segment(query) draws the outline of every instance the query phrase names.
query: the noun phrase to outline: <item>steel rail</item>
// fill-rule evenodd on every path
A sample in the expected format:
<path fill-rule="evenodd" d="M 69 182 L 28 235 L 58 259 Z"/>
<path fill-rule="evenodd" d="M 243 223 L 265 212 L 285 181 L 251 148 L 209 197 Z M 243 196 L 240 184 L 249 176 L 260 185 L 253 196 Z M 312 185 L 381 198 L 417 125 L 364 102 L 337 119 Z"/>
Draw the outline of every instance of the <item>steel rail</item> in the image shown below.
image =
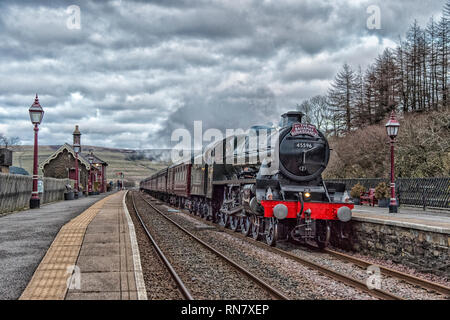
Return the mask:
<path fill-rule="evenodd" d="M 275 298 L 281 300 L 289 300 L 289 298 L 279 291 L 268 284 L 264 281 L 258 277 L 254 275 L 246 269 L 234 261 L 227 257 L 199 238 L 187 230 L 179 224 L 170 218 L 164 213 L 147 200 L 141 195 L 141 199 L 148 204 L 151 208 L 162 216 L 197 242 L 222 259 L 230 264 L 239 271 L 255 282 L 262 287 L 268 292 Z"/>
<path fill-rule="evenodd" d="M 291 259 L 301 263 L 318 271 L 324 274 L 329 276 L 334 279 L 365 292 L 371 295 L 380 299 L 387 300 L 402 300 L 404 299 L 387 291 L 380 289 L 376 288 L 370 289 L 366 283 L 329 268 L 296 255 L 280 249 L 271 247 L 265 244 L 261 245 L 271 248 L 271 250 Z"/>
<path fill-rule="evenodd" d="M 312 269 L 314 269 L 338 281 L 367 293 L 370 295 L 383 300 L 403 300 L 403 298 L 386 291 L 376 288 L 370 289 L 365 282 L 360 281 L 344 274 L 313 262 L 309 260 L 288 252 L 278 248 L 272 247 L 266 244 L 243 235 L 241 233 L 235 232 L 194 215 L 188 214 L 198 220 L 214 226 L 220 230 L 250 242 L 261 248 L 277 253 L 302 264 Z"/>
<path fill-rule="evenodd" d="M 168 270 L 176 284 L 180 292 L 186 300 L 194 300 L 192 295 L 177 273 L 156 242 L 150 233 L 142 219 L 136 207 L 133 194 L 131 191 L 132 204 L 135 212 L 144 230 L 156 251 L 158 255 Z"/>
<path fill-rule="evenodd" d="M 409 283 L 413 285 L 417 285 L 423 288 L 434 291 L 447 296 L 450 296 L 450 288 L 440 284 L 423 279 L 383 266 L 377 265 L 380 269 L 381 273 L 390 276 L 394 277 Z M 339 252 L 334 250 L 328 249 L 324 249 L 323 252 L 327 253 L 342 260 L 345 260 L 355 264 L 361 267 L 366 268 L 371 265 L 373 265 L 373 263 Z"/>
<path fill-rule="evenodd" d="M 237 234 L 240 238 L 245 239 L 249 241 L 262 248 L 270 250 L 275 253 L 277 253 L 302 264 L 334 279 L 345 284 L 360 290 L 369 294 L 370 295 L 383 300 L 404 300 L 400 297 L 384 290 L 378 289 L 376 288 L 370 289 L 365 282 L 358 280 L 347 275 L 306 259 L 299 256 L 278 248 L 270 246 L 266 244 L 251 238 L 245 237 L 241 234 Z"/>

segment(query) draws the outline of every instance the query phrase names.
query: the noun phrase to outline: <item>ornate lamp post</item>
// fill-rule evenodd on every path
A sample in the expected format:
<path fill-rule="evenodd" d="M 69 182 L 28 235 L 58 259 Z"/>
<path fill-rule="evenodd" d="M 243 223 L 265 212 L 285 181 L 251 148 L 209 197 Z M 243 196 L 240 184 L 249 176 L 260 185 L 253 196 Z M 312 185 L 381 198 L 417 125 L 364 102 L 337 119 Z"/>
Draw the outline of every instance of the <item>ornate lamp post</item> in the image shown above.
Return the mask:
<path fill-rule="evenodd" d="M 392 111 L 389 121 L 386 124 L 387 135 L 388 135 L 390 139 L 391 151 L 391 185 L 390 183 L 391 191 L 391 196 L 389 208 L 389 213 L 398 213 L 398 208 L 397 203 L 395 195 L 395 186 L 394 163 L 394 147 L 395 139 L 398 134 L 398 132 L 400 125 L 396 117 L 395 111 Z"/>
<path fill-rule="evenodd" d="M 76 177 L 75 182 L 75 196 L 78 197 L 79 187 L 79 176 L 78 159 L 78 155 L 81 151 L 81 147 L 80 143 L 81 133 L 80 133 L 78 125 L 76 125 L 73 134 L 73 148 L 75 152 L 75 173 Z"/>
<path fill-rule="evenodd" d="M 39 102 L 37 93 L 35 100 L 32 106 L 30 107 L 29 112 L 31 121 L 34 126 L 34 148 L 33 179 L 33 183 L 32 196 L 30 200 L 30 208 L 32 209 L 40 207 L 40 201 L 38 191 L 38 137 L 39 125 L 42 121 L 44 113 L 43 109 Z"/>

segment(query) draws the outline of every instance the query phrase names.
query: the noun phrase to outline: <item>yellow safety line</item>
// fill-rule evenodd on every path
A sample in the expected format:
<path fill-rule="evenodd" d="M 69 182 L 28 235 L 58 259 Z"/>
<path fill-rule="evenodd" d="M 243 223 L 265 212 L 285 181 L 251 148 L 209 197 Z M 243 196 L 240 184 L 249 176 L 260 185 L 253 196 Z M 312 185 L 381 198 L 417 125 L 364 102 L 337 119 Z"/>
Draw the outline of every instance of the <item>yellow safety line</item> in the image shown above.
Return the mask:
<path fill-rule="evenodd" d="M 87 227 L 109 198 L 118 195 L 114 194 L 107 197 L 97 202 L 86 210 L 81 214 L 70 221 L 62 227 L 36 270 L 31 280 L 18 300 L 64 300 L 68 289 L 67 282 L 71 274 L 67 269 L 76 265 L 77 260 Z"/>

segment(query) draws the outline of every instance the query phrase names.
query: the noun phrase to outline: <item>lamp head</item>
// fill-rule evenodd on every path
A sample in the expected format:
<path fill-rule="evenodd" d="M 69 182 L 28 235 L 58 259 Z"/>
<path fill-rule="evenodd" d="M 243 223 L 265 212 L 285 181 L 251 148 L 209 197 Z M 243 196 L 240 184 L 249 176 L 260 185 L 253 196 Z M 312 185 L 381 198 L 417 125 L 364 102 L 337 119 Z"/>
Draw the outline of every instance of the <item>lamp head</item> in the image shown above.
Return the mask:
<path fill-rule="evenodd" d="M 398 134 L 398 132 L 400 125 L 396 117 L 395 111 L 392 111 L 389 121 L 386 124 L 386 128 L 388 136 L 392 139 L 394 139 Z"/>
<path fill-rule="evenodd" d="M 39 125 L 42 121 L 44 113 L 44 111 L 39 102 L 38 96 L 36 93 L 36 97 L 35 100 L 33 104 L 29 109 L 29 113 L 31 121 L 34 125 Z"/>

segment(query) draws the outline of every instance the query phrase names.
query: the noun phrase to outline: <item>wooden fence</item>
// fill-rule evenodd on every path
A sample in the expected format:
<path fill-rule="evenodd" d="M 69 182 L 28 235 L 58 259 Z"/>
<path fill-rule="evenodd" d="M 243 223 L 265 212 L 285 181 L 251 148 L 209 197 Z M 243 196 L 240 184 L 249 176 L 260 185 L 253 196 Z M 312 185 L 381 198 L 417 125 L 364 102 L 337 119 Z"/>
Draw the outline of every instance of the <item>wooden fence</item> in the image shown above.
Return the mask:
<path fill-rule="evenodd" d="M 32 190 L 32 177 L 30 176 L 6 174 L 0 174 L 0 214 L 11 212 L 28 208 Z M 71 183 L 69 179 L 57 179 L 44 177 L 39 180 L 43 180 L 44 186 L 44 193 L 40 194 L 41 204 L 62 200 L 64 200 L 64 193 L 66 190 L 66 185 Z"/>

